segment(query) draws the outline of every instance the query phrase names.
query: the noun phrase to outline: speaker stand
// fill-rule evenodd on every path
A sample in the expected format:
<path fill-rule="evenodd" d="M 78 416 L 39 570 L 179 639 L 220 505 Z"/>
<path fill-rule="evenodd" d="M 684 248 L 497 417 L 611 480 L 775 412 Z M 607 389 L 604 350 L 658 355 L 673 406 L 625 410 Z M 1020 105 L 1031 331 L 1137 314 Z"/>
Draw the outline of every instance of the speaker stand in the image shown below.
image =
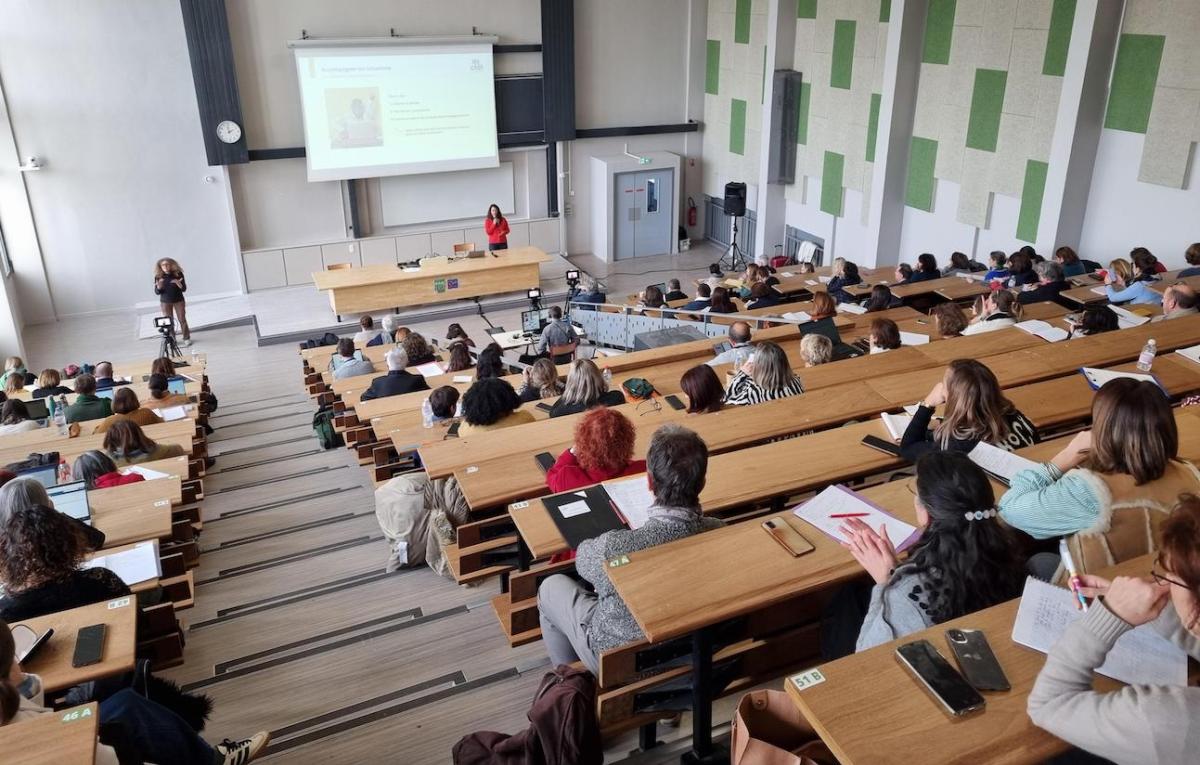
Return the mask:
<path fill-rule="evenodd" d="M 732 227 L 732 242 L 729 248 L 718 263 L 724 272 L 739 272 L 745 270 L 748 263 L 741 249 L 738 244 L 738 218 L 734 216 Z"/>

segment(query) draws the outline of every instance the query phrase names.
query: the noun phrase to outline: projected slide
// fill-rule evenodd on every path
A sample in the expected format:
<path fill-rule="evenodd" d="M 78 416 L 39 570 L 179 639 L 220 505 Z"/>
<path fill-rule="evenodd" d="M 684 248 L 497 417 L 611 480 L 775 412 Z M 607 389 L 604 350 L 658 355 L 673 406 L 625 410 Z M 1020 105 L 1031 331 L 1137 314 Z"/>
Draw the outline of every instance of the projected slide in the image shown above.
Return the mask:
<path fill-rule="evenodd" d="M 295 49 L 305 133 L 309 181 L 319 181 L 448 171 L 498 166 L 498 157 L 491 45 L 467 44 L 370 47 L 316 47 Z"/>

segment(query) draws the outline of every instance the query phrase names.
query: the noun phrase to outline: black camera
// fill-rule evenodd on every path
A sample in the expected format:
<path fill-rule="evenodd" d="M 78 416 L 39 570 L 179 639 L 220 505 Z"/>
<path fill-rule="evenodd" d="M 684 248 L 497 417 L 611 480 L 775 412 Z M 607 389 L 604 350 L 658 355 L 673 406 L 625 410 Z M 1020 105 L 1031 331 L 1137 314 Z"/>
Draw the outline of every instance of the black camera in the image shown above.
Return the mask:
<path fill-rule="evenodd" d="M 173 333 L 173 318 L 165 316 L 161 316 L 156 318 L 155 316 L 154 323 L 159 333 L 164 335 Z"/>

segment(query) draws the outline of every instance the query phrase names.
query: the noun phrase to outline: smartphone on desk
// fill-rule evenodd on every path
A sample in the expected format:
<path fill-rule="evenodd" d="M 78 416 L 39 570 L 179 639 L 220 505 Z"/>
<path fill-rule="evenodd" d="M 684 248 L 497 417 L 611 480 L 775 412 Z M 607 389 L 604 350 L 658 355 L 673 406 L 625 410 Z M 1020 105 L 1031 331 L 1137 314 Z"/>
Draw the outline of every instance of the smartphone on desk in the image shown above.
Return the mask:
<path fill-rule="evenodd" d="M 896 444 L 873 435 L 867 435 L 862 439 L 861 443 L 866 446 L 888 454 L 894 456 L 900 456 L 900 448 Z"/>
<path fill-rule="evenodd" d="M 103 656 L 103 650 L 106 633 L 106 624 L 97 624 L 81 628 L 77 634 L 74 653 L 71 666 L 78 668 L 95 664 L 100 662 Z"/>
<path fill-rule="evenodd" d="M 927 640 L 918 640 L 901 645 L 895 649 L 897 659 L 950 717 L 961 717 L 984 708 L 986 704 L 984 699 Z"/>
<path fill-rule="evenodd" d="M 547 413 L 550 413 L 552 410 L 552 406 L 543 402 L 538 402 L 534 407 L 538 409 Z"/>
<path fill-rule="evenodd" d="M 457 438 L 459 433 L 459 429 L 461 425 L 461 420 L 456 420 L 450 424 L 445 435 L 446 438 Z"/>
<path fill-rule="evenodd" d="M 989 691 L 1008 691 L 1012 687 L 982 631 L 970 629 L 948 629 L 945 634 L 947 642 L 964 677 L 976 690 Z"/>
<path fill-rule="evenodd" d="M 543 473 L 547 473 L 551 467 L 555 464 L 556 460 L 552 454 L 548 452 L 542 452 L 535 455 L 535 459 L 543 472 Z"/>
<path fill-rule="evenodd" d="M 673 409 L 678 411 L 686 408 L 680 399 L 675 394 L 671 394 L 664 397 L 666 401 Z"/>
<path fill-rule="evenodd" d="M 781 516 L 775 516 L 762 522 L 762 528 L 778 543 L 794 557 L 798 557 L 813 550 L 814 546 Z"/>

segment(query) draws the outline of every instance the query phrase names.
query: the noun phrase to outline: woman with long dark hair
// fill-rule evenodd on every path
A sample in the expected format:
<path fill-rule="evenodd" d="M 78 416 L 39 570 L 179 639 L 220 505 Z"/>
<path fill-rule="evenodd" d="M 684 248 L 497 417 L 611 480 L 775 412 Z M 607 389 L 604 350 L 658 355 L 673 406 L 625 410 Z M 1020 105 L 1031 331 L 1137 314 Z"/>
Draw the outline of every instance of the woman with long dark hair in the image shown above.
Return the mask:
<path fill-rule="evenodd" d="M 738 313 L 737 309 L 730 299 L 728 289 L 724 287 L 717 287 L 712 290 L 710 306 L 704 311 L 714 313 Z"/>
<path fill-rule="evenodd" d="M 902 302 L 899 298 L 895 297 L 887 284 L 877 284 L 873 286 L 869 299 L 863 305 L 868 313 L 886 310 L 900 306 Z"/>
<path fill-rule="evenodd" d="M 488 251 L 504 250 L 508 249 L 507 236 L 511 231 L 507 220 L 503 215 L 497 204 L 491 204 L 488 209 L 484 227 L 488 240 Z"/>

